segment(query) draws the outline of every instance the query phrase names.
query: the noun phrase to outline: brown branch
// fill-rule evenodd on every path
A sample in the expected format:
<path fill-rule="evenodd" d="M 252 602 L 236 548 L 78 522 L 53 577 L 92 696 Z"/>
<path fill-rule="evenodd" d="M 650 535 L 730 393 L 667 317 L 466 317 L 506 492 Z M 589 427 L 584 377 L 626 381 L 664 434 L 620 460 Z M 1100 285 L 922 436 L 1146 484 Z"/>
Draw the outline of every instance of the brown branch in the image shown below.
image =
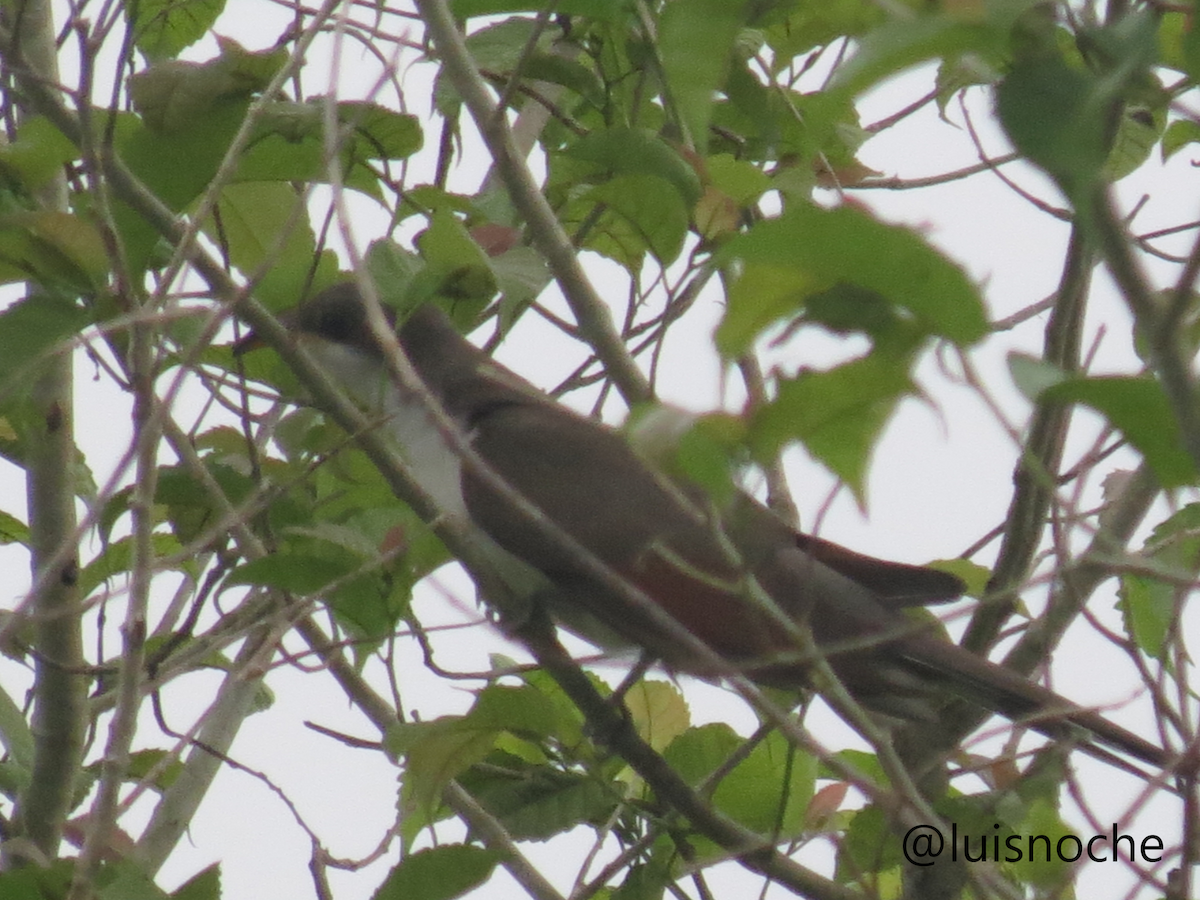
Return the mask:
<path fill-rule="evenodd" d="M 415 0 L 439 54 L 445 71 L 470 111 L 515 206 L 528 226 L 534 245 L 546 260 L 575 316 L 581 333 L 602 360 L 627 401 L 633 403 L 650 397 L 650 389 L 645 377 L 633 361 L 613 326 L 608 308 L 589 280 L 580 263 L 576 249 L 539 188 L 514 142 L 506 119 L 498 111 L 478 70 L 470 56 L 456 22 L 443 0 Z"/>
<path fill-rule="evenodd" d="M 1026 576 L 1041 540 L 1055 488 L 1072 407 L 1057 401 L 1039 401 L 1035 410 L 1027 439 L 1013 477 L 1015 489 L 1005 521 L 1005 529 L 997 562 L 987 592 L 996 598 L 984 602 L 977 611 L 963 639 L 964 646 L 978 653 L 986 653 L 1016 606 L 1018 590 Z M 1079 229 L 1075 228 L 1072 233 L 1055 302 L 1045 331 L 1043 360 L 1067 372 L 1078 370 L 1083 318 L 1095 259 Z"/>

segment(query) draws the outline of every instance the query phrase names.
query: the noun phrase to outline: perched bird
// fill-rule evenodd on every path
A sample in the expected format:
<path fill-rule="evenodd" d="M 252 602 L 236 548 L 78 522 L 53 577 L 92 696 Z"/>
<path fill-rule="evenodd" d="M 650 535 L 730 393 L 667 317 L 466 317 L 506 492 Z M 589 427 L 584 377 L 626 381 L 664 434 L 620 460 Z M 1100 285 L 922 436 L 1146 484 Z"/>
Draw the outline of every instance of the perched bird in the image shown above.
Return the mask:
<path fill-rule="evenodd" d="M 958 578 L 943 571 L 871 558 L 793 529 L 748 495 L 739 495 L 717 518 L 702 491 L 670 479 L 644 460 L 619 432 L 560 405 L 468 342 L 441 311 L 428 304 L 411 313 L 398 332 L 399 343 L 421 379 L 487 466 L 561 529 L 737 670 L 763 685 L 804 687 L 812 662 L 799 654 L 791 621 L 807 629 L 846 688 L 865 707 L 894 717 L 931 722 L 947 698 L 957 696 L 1056 738 L 1082 736 L 1156 766 L 1165 766 L 1170 756 L 1156 745 L 921 627 L 904 614 L 904 608 L 955 599 L 965 588 Z M 589 639 L 608 645 L 613 637 L 644 649 L 673 670 L 711 678 L 723 672 L 658 621 L 603 584 L 469 465 L 465 467 L 421 402 L 393 378 L 357 287 L 345 282 L 325 290 L 284 317 L 297 336 L 358 401 L 383 418 L 417 480 L 441 510 L 484 540 L 504 577 L 527 584 L 531 573 L 546 583 L 554 617 Z M 775 615 L 761 599 L 763 592 L 774 603 Z"/>

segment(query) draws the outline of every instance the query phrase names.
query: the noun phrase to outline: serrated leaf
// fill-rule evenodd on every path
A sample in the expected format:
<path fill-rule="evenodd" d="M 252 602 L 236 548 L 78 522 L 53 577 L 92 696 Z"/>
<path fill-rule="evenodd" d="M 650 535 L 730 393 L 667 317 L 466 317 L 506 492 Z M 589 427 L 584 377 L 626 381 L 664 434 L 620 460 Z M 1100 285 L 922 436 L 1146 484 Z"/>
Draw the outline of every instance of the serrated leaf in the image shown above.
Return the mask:
<path fill-rule="evenodd" d="M 487 730 L 505 730 L 517 735 L 541 737 L 551 734 L 554 730 L 556 717 L 553 708 L 541 692 L 530 687 L 511 687 L 503 685 L 489 685 L 479 695 L 475 703 L 464 719 L 464 726 Z"/>
<path fill-rule="evenodd" d="M 1200 504 L 1189 503 L 1155 526 L 1142 551 L 1151 568 L 1161 569 L 1162 577 L 1157 579 L 1151 572 L 1125 572 L 1121 577 L 1119 600 L 1127 633 L 1142 650 L 1161 660 L 1166 649 L 1166 640 L 1176 620 L 1179 608 L 1181 585 L 1194 577 L 1200 566 Z"/>
<path fill-rule="evenodd" d="M 443 789 L 449 782 L 471 766 L 481 761 L 492 751 L 499 729 L 481 729 L 464 723 L 462 717 L 442 717 L 429 723 L 401 724 L 389 729 L 384 745 L 391 753 L 403 755 L 406 762 L 402 793 L 405 807 L 410 810 L 418 810 L 428 817 L 437 806 Z"/>
<path fill-rule="evenodd" d="M 618 787 L 608 786 L 589 776 L 532 766 L 519 773 L 477 776 L 473 773 L 461 776 L 461 781 L 490 813 L 500 820 L 509 834 L 519 840 L 547 840 L 584 824 L 598 824 L 609 819 L 621 793 Z"/>
<path fill-rule="evenodd" d="M 1167 639 L 1176 620 L 1178 590 L 1166 581 L 1133 573 L 1127 573 L 1121 576 L 1118 594 L 1126 633 L 1141 650 L 1155 659 L 1164 660 Z"/>
<path fill-rule="evenodd" d="M 657 752 L 661 752 L 680 734 L 690 726 L 690 713 L 686 700 L 675 686 L 667 682 L 654 680 L 650 681 L 643 679 L 631 688 L 624 696 L 625 705 L 631 716 L 639 736 Z"/>

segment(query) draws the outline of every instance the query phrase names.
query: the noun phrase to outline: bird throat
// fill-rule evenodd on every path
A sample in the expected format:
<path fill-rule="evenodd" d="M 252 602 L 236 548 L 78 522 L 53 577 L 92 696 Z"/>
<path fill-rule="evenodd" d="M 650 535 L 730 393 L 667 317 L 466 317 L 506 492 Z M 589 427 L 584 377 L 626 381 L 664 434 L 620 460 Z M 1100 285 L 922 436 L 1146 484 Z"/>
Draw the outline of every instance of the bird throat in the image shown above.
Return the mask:
<path fill-rule="evenodd" d="M 508 551 L 473 522 L 462 489 L 462 460 L 437 425 L 423 400 L 398 386 L 382 361 L 355 348 L 309 335 L 304 340 L 305 346 L 358 404 L 371 416 L 379 419 L 379 427 L 394 441 L 408 467 L 410 476 L 438 509 L 440 518 L 449 521 L 472 541 L 513 594 L 504 604 L 489 596 L 489 604 L 499 613 L 502 625 L 512 628 L 528 619 L 535 597 L 550 602 L 554 617 L 573 632 L 598 647 L 615 652 L 631 649 L 629 641 L 573 604 L 554 603 L 554 586 L 546 575 Z"/>

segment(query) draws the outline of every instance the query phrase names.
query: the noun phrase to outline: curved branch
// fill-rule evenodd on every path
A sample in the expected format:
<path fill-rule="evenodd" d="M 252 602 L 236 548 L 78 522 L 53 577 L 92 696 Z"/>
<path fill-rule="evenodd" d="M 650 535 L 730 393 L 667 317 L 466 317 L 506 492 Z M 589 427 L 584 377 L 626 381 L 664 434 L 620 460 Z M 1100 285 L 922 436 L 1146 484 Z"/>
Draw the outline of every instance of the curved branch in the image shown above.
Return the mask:
<path fill-rule="evenodd" d="M 644 400 L 651 396 L 649 384 L 630 356 L 613 325 L 606 305 L 589 280 L 578 259 L 577 251 L 541 192 L 515 143 L 503 111 L 492 100 L 485 83 L 469 54 L 462 36 L 444 0 L 415 0 L 441 58 L 447 75 L 466 104 L 485 142 L 514 205 L 528 225 L 534 244 L 546 260 L 576 318 L 581 335 L 594 348 L 629 404 Z"/>

